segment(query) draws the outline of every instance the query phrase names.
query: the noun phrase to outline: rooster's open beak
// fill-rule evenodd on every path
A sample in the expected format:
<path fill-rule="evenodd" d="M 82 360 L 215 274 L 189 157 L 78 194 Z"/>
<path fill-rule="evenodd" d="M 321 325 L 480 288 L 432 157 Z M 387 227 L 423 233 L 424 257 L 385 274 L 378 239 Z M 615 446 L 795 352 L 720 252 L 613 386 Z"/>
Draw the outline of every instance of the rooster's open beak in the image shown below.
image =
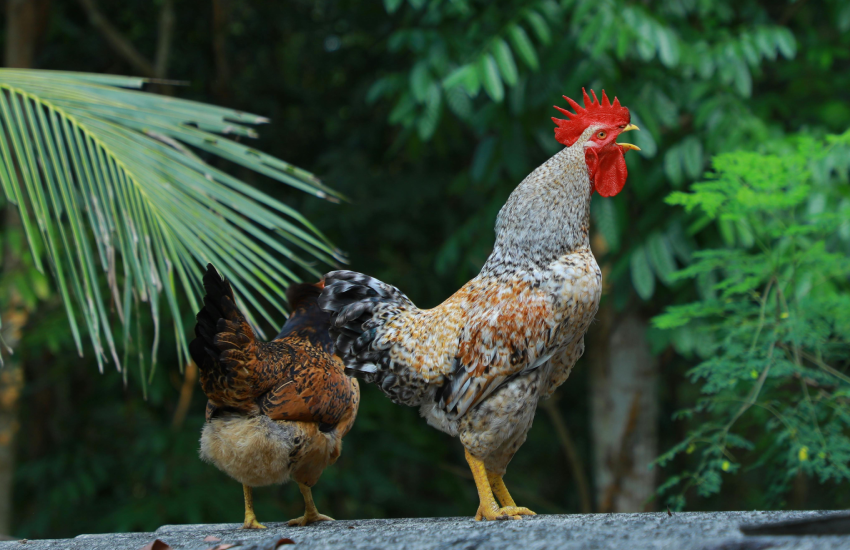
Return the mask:
<path fill-rule="evenodd" d="M 640 148 L 635 145 L 627 143 L 616 143 L 626 152 L 632 150 L 640 151 Z M 635 124 L 629 124 L 620 132 L 622 133 L 633 130 L 640 130 Z"/>

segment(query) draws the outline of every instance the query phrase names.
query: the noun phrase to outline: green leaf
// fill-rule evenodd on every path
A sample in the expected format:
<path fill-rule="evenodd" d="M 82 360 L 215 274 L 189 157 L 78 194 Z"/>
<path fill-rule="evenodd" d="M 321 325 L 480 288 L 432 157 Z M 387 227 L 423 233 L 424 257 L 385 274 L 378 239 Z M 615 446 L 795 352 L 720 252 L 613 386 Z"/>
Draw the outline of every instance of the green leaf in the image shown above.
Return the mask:
<path fill-rule="evenodd" d="M 846 220 L 850 220 L 850 199 L 844 198 L 839 202 L 838 212 L 841 217 Z M 843 223 L 839 225 L 838 234 L 843 241 L 850 241 L 850 223 Z"/>
<path fill-rule="evenodd" d="M 417 103 L 423 103 L 428 96 L 430 87 L 434 80 L 431 75 L 426 61 L 420 61 L 412 68 L 410 75 L 410 89 L 413 96 Z"/>
<path fill-rule="evenodd" d="M 411 121 L 416 108 L 416 103 L 413 99 L 410 93 L 404 93 L 399 99 L 395 106 L 389 115 L 388 120 L 391 124 L 405 124 L 405 125 Z"/>
<path fill-rule="evenodd" d="M 739 47 L 747 62 L 752 67 L 758 67 L 760 62 L 760 57 L 756 49 L 756 44 L 754 43 L 754 39 L 751 34 L 745 33 L 741 35 L 739 42 Z"/>
<path fill-rule="evenodd" d="M 689 178 L 696 179 L 702 175 L 703 161 L 703 154 L 702 145 L 697 137 L 693 136 L 689 136 L 681 143 L 680 148 L 682 159 L 682 163 Z"/>
<path fill-rule="evenodd" d="M 639 296 L 644 300 L 648 300 L 653 296 L 655 288 L 655 277 L 652 272 L 645 248 L 639 245 L 634 251 L 631 256 L 630 262 L 632 283 Z"/>
<path fill-rule="evenodd" d="M 504 88 L 497 67 L 495 60 L 491 54 L 485 53 L 479 58 L 478 69 L 479 77 L 485 90 L 492 100 L 500 103 L 504 98 Z"/>
<path fill-rule="evenodd" d="M 494 154 L 497 141 L 495 137 L 491 136 L 480 142 L 474 154 L 470 171 L 470 175 L 473 181 L 480 181 L 483 177 L 489 167 Z"/>
<path fill-rule="evenodd" d="M 712 57 L 711 52 L 706 42 L 700 40 L 694 47 L 694 54 L 696 57 L 696 67 L 700 77 L 704 80 L 708 79 L 713 75 L 715 68 L 714 61 Z"/>
<path fill-rule="evenodd" d="M 683 173 L 680 148 L 679 146 L 674 146 L 667 151 L 664 158 L 664 171 L 673 186 L 678 187 L 683 183 Z"/>
<path fill-rule="evenodd" d="M 673 344 L 677 352 L 686 355 L 688 355 L 693 352 L 697 341 L 693 332 L 686 326 L 679 326 L 672 330 L 672 338 Z"/>
<path fill-rule="evenodd" d="M 634 143 L 641 149 L 639 154 L 646 158 L 654 158 L 658 151 L 658 147 L 651 131 L 643 122 L 637 113 L 632 111 L 631 119 L 633 123 L 643 130 L 637 132 L 629 133 L 625 139 L 621 139 L 621 141 Z"/>
<path fill-rule="evenodd" d="M 518 71 L 512 54 L 510 48 L 504 39 L 499 38 L 495 40 L 492 47 L 494 56 L 505 83 L 512 87 L 516 84 L 518 77 Z"/>
<path fill-rule="evenodd" d="M 681 223 L 677 220 L 671 224 L 666 233 L 669 242 L 676 256 L 682 263 L 686 264 L 690 263 L 693 250 L 691 245 L 688 241 Z"/>
<path fill-rule="evenodd" d="M 727 246 L 734 247 L 736 243 L 735 232 L 735 225 L 733 221 L 727 218 L 720 218 L 717 223 L 722 237 Z"/>
<path fill-rule="evenodd" d="M 673 255 L 672 247 L 664 235 L 658 232 L 654 232 L 648 239 L 646 244 L 646 248 L 650 260 L 655 272 L 663 283 L 668 286 L 673 282 L 673 274 L 677 269 Z"/>
<path fill-rule="evenodd" d="M 776 46 L 780 53 L 787 59 L 794 59 L 796 52 L 796 41 L 794 35 L 788 28 L 780 27 L 775 30 L 774 38 Z"/>
<path fill-rule="evenodd" d="M 760 28 L 756 30 L 755 37 L 755 42 L 763 56 L 770 60 L 776 59 L 777 49 L 774 40 L 774 36 L 770 29 L 766 28 Z"/>
<path fill-rule="evenodd" d="M 535 49 L 525 30 L 517 24 L 509 26 L 508 34 L 513 44 L 515 51 L 525 64 L 530 68 L 536 72 L 539 68 L 539 60 Z"/>
<path fill-rule="evenodd" d="M 471 63 L 458 68 L 451 72 L 443 81 L 443 85 L 447 90 L 452 89 L 458 86 L 463 86 L 468 94 L 474 98 L 478 93 L 481 85 L 481 81 L 477 67 Z"/>
<path fill-rule="evenodd" d="M 656 56 L 656 47 L 654 43 L 641 34 L 637 38 L 635 43 L 637 52 L 640 59 L 645 62 L 651 61 Z"/>
<path fill-rule="evenodd" d="M 532 29 L 542 43 L 548 45 L 551 41 L 551 33 L 548 25 L 543 17 L 535 11 L 529 11 L 526 17 Z"/>
<path fill-rule="evenodd" d="M 850 31 L 850 4 L 845 4 L 839 13 L 837 18 L 836 25 L 840 32 L 846 32 Z"/>
<path fill-rule="evenodd" d="M 658 25 L 655 29 L 656 41 L 661 62 L 668 68 L 672 68 L 678 65 L 680 54 L 678 40 L 670 29 Z"/>
<path fill-rule="evenodd" d="M 752 227 L 745 218 L 740 218 L 735 221 L 735 225 L 737 230 L 738 241 L 742 247 L 747 249 L 752 247 L 755 243 L 755 239 Z"/>
<path fill-rule="evenodd" d="M 420 117 L 417 126 L 418 134 L 423 141 L 427 141 L 432 137 L 440 119 L 442 104 L 442 95 L 440 87 L 435 83 L 432 82 L 428 92 L 424 111 Z"/>
<path fill-rule="evenodd" d="M 387 78 L 380 78 L 370 88 L 366 96 L 366 100 L 367 104 L 372 104 L 374 103 L 392 89 L 393 85 L 391 79 Z"/>
<path fill-rule="evenodd" d="M 66 310 L 73 337 L 81 345 L 77 323 L 82 318 L 100 367 L 108 355 L 123 370 L 112 331 L 111 307 L 124 325 L 126 345 L 130 316 L 138 316 L 138 301 L 149 301 L 155 329 L 153 346 L 155 362 L 163 293 L 174 324 L 180 361 L 188 359 L 186 333 L 175 292 L 178 283 L 191 308 L 197 308 L 203 291 L 197 277 L 206 262 L 212 262 L 228 277 L 240 298 L 252 306 L 244 311 L 253 324 L 258 314 L 277 327 L 279 321 L 266 312 L 268 305 L 285 314 L 282 297 L 289 283 L 299 279 L 279 258 L 298 265 L 318 278 L 313 259 L 331 264 L 343 257 L 311 223 L 293 209 L 201 160 L 189 147 L 200 149 L 319 197 L 335 200 L 340 196 L 308 172 L 218 134 L 256 137 L 249 125 L 268 122 L 258 115 L 127 89 L 143 85 L 144 79 L 62 72 L 0 69 L 0 177 L 6 198 L 19 206 L 34 262 L 45 257 Z M 109 297 L 101 292 L 101 272 L 105 272 Z M 5 169 L 17 164 L 19 171 Z"/>
<path fill-rule="evenodd" d="M 595 224 L 597 229 L 603 236 L 611 252 L 618 252 L 620 245 L 620 233 L 618 225 L 617 214 L 613 201 L 610 198 L 598 197 L 591 202 L 591 208 Z"/>
<path fill-rule="evenodd" d="M 450 110 L 462 120 L 466 120 L 472 115 L 472 103 L 469 97 L 465 91 L 459 87 L 453 87 L 445 91 L 446 102 Z"/>
<path fill-rule="evenodd" d="M 391 14 L 395 12 L 400 7 L 404 0 L 384 0 L 384 5 L 387 12 Z"/>
<path fill-rule="evenodd" d="M 716 299 L 717 293 L 715 286 L 717 283 L 717 279 L 715 271 L 711 270 L 706 272 L 700 273 L 697 277 L 697 291 L 699 292 L 701 299 L 708 301 Z"/>
<path fill-rule="evenodd" d="M 742 97 L 750 97 L 752 90 L 752 78 L 748 67 L 744 60 L 737 58 L 734 62 L 734 82 L 735 88 Z"/>

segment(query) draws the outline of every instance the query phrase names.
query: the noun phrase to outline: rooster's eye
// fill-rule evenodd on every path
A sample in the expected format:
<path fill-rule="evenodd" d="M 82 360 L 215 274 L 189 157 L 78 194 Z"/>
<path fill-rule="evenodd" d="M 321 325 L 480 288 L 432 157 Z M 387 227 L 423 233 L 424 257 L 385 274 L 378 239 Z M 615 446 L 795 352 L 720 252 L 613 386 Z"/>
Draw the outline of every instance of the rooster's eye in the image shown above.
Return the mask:
<path fill-rule="evenodd" d="M 600 139 L 604 139 L 607 135 L 608 134 L 604 131 L 601 131 L 597 133 L 597 137 Z"/>

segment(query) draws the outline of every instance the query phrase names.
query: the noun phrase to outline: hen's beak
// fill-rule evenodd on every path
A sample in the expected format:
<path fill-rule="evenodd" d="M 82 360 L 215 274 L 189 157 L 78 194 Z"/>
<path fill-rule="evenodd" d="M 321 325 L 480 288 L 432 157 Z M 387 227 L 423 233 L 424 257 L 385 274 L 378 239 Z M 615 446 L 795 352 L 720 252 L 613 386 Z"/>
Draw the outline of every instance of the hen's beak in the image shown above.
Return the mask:
<path fill-rule="evenodd" d="M 635 145 L 627 143 L 617 143 L 625 152 L 632 150 L 640 151 L 640 148 Z M 620 132 L 622 133 L 633 130 L 640 130 L 635 124 L 629 124 Z"/>

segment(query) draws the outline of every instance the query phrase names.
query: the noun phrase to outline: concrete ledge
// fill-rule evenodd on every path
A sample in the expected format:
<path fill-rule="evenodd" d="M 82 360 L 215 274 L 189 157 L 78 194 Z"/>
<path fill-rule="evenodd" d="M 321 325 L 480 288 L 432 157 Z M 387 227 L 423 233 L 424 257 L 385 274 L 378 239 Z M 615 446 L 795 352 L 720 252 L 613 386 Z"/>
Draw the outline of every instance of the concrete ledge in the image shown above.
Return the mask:
<path fill-rule="evenodd" d="M 179 550 L 199 550 L 215 545 L 203 542 L 204 536 L 213 535 L 227 542 L 245 541 L 246 547 L 274 537 L 288 537 L 296 543 L 296 548 L 337 550 L 382 549 L 429 550 L 433 549 L 482 550 L 500 549 L 523 550 L 551 549 L 652 550 L 791 550 L 850 549 L 850 535 L 806 536 L 745 536 L 738 527 L 745 525 L 825 517 L 841 514 L 833 512 L 807 511 L 803 512 L 764 512 L 674 513 L 671 517 L 666 513 L 566 515 L 543 515 L 516 521 L 492 522 L 476 522 L 471 518 L 424 518 L 340 521 L 315 524 L 304 528 L 292 528 L 283 523 L 266 523 L 268 530 L 241 531 L 238 524 L 166 525 L 151 533 L 82 535 L 73 539 L 0 542 L 0 550 L 137 550 L 158 538 Z"/>

